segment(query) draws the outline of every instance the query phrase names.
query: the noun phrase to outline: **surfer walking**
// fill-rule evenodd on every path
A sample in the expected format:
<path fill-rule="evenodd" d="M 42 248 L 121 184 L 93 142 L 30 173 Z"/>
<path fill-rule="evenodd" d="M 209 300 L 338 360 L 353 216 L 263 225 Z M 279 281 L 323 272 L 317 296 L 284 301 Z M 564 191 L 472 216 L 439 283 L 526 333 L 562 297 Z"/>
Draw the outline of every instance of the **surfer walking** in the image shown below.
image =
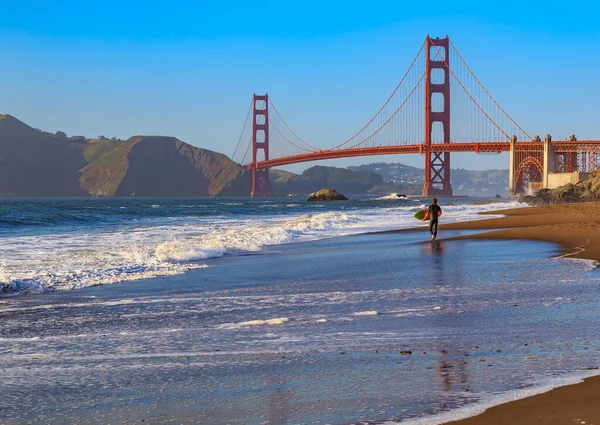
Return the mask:
<path fill-rule="evenodd" d="M 434 241 L 437 235 L 438 223 L 438 219 L 439 215 L 443 212 L 437 203 L 437 199 L 433 197 L 431 205 L 428 207 L 428 211 L 423 219 L 425 222 L 428 218 L 430 223 L 429 228 L 431 235 L 431 239 Z"/>

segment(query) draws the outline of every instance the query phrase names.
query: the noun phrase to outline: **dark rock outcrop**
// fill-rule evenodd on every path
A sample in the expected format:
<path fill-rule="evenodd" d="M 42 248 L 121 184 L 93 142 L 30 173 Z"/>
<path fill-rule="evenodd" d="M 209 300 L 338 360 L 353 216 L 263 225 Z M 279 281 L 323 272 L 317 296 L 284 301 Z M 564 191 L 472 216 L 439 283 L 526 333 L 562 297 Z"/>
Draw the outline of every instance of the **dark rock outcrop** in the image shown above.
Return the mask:
<path fill-rule="evenodd" d="M 331 189 L 322 189 L 316 192 L 311 193 L 308 199 L 308 202 L 329 201 L 334 201 L 349 200 L 344 195 L 335 190 Z"/>
<path fill-rule="evenodd" d="M 589 175 L 588 179 L 579 183 L 575 184 L 570 183 L 555 189 L 542 189 L 533 195 L 525 195 L 518 198 L 519 202 L 523 202 L 533 206 L 542 205 L 547 205 L 559 203 L 568 203 L 584 201 L 591 201 L 600 200 L 600 170 L 596 170 Z"/>

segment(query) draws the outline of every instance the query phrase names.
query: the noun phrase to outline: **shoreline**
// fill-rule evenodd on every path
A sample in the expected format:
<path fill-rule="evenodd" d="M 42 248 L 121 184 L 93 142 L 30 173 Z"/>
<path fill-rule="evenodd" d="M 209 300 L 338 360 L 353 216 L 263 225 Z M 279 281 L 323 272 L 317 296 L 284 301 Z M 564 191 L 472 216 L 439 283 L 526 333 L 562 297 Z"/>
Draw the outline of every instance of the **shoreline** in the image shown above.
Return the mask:
<path fill-rule="evenodd" d="M 482 412 L 466 418 L 442 422 L 441 425 L 502 425 L 509 424 L 513 425 L 580 424 L 597 424 L 600 417 L 600 405 L 597 401 L 600 390 L 600 376 L 596 374 L 589 377 L 579 379 L 574 383 L 568 383 L 550 388 L 541 387 L 539 393 L 508 401 L 488 407 Z"/>
<path fill-rule="evenodd" d="M 443 241 L 476 239 L 489 240 L 529 240 L 556 243 L 562 247 L 563 257 L 575 258 L 600 262 L 600 201 L 569 204 L 557 204 L 548 206 L 526 207 L 491 211 L 478 213 L 483 216 L 490 215 L 504 215 L 500 217 L 444 224 L 440 224 L 438 232 L 438 240 Z M 482 230 L 486 231 L 469 235 L 443 238 L 443 230 Z M 412 231 L 427 230 L 424 228 L 412 227 L 412 228 L 392 230 L 376 233 L 401 233 Z"/>
<path fill-rule="evenodd" d="M 404 420 L 409 424 L 430 424 L 451 423 L 456 425 L 505 424 L 513 422 L 517 425 L 524 424 L 549 423 L 599 423 L 600 411 L 594 410 L 595 401 L 600 390 L 600 377 L 586 378 L 600 373 L 592 367 L 598 366 L 594 357 L 585 360 L 574 367 L 556 380 L 542 381 L 529 388 L 506 391 L 498 396 L 489 393 L 478 402 L 448 411 L 439 411 L 439 415 Z M 439 241 L 478 239 L 532 239 L 538 241 L 559 243 L 566 258 L 581 258 L 593 261 L 598 260 L 589 255 L 591 251 L 587 249 L 590 242 L 576 249 L 582 237 L 590 238 L 590 232 L 586 231 L 578 233 L 566 230 L 572 237 L 569 245 L 558 240 L 540 239 L 524 237 L 524 230 L 533 229 L 534 237 L 541 226 L 574 226 L 590 224 L 588 209 L 592 210 L 598 207 L 600 203 L 594 203 L 591 207 L 579 205 L 559 207 L 563 209 L 544 207 L 492 211 L 479 214 L 488 215 L 506 214 L 506 217 L 486 219 L 452 223 L 440 227 Z M 326 251 L 320 251 L 319 257 L 324 252 L 340 252 L 340 246 L 346 244 L 353 251 L 361 251 L 360 247 L 373 249 L 373 258 L 381 258 L 387 250 L 383 249 L 398 245 L 398 238 L 392 234 L 378 239 L 380 245 L 370 243 L 368 239 L 377 240 L 377 233 L 391 233 L 407 231 L 416 233 L 405 235 L 411 244 L 416 244 L 418 249 L 431 250 L 426 229 L 413 227 L 407 229 L 370 233 L 374 237 L 361 240 L 356 233 L 345 241 L 344 237 L 331 241 L 330 237 L 318 242 Z M 117 305 L 127 313 L 129 309 L 137 309 L 138 303 L 122 303 L 123 295 L 128 294 L 134 297 L 138 297 L 148 291 L 160 293 L 162 298 L 165 289 L 172 290 L 178 286 L 166 282 L 188 282 L 190 288 L 194 287 L 193 278 L 184 277 L 187 273 L 175 275 L 165 279 L 150 279 L 152 282 L 140 286 L 132 285 L 123 286 L 103 285 L 102 289 L 93 288 L 95 296 L 107 294 L 106 305 Z M 536 248 L 524 248 L 522 243 L 511 243 L 512 247 L 526 256 L 530 253 L 541 258 L 557 258 L 559 251 L 556 245 L 547 250 L 542 243 Z M 447 265 L 456 265 L 452 258 L 459 250 L 450 247 L 461 245 L 458 241 L 456 244 L 448 244 L 444 258 Z M 488 233 L 473 233 L 486 230 L 493 234 L 506 231 L 516 231 L 516 236 L 487 238 Z M 478 245 L 494 246 L 488 250 L 493 253 L 492 262 L 498 261 L 498 248 L 493 248 L 507 242 L 491 242 Z M 268 256 L 256 256 L 255 273 L 264 269 L 263 265 L 269 263 Z M 166 335 L 171 335 L 172 331 L 182 332 L 177 326 L 169 324 Z M 222 274 L 217 270 L 212 270 L 213 281 L 221 281 L 213 277 Z M 520 357 L 514 359 L 519 367 L 528 367 L 520 363 Z M 123 339 L 131 338 L 127 332 L 123 335 L 116 338 Z M 544 281 L 550 280 L 555 276 L 547 273 Z M 193 350 L 183 351 L 185 359 Z M 211 277 L 203 274 L 203 279 L 211 282 Z M 473 257 L 468 257 L 464 262 L 473 263 Z M 577 213 L 569 214 L 569 208 L 575 208 Z M 185 288 L 179 288 L 180 293 L 188 293 Z M 233 256 L 232 261 L 244 261 L 241 257 L 237 259 Z M 83 292 L 77 296 L 85 298 L 87 293 Z M 592 349 L 597 353 L 598 348 L 592 343 Z M 504 341 L 506 336 L 502 335 L 498 341 Z M 229 265 L 233 271 L 240 268 Z M 547 232 L 550 237 L 556 232 Z M 452 237 L 444 238 L 450 232 Z M 277 315 L 265 317 L 285 317 Z M 555 296 L 564 296 L 561 292 Z M 595 335 L 595 328 L 590 335 Z M 540 269 L 545 266 L 537 264 Z M 595 342 L 595 336 L 590 339 Z M 420 260 L 412 264 L 419 264 Z M 237 285 L 233 288 L 242 288 Z M 566 396 L 561 391 L 566 391 Z M 579 383 L 585 378 L 585 382 Z"/>
<path fill-rule="evenodd" d="M 571 258 L 600 262 L 600 202 L 581 203 L 519 208 L 480 213 L 480 215 L 492 215 L 501 214 L 505 216 L 486 219 L 440 225 L 439 232 L 443 235 L 443 230 L 482 230 L 486 231 L 470 235 L 438 239 L 444 241 L 475 239 L 488 240 L 529 240 L 558 243 L 564 253 L 558 258 Z M 600 390 L 600 373 L 596 373 L 580 382 L 561 385 L 547 391 L 488 407 L 484 411 L 463 419 L 445 421 L 444 424 L 461 425 L 502 425 L 510 423 L 514 425 L 557 424 L 590 424 L 600 422 L 600 405 L 597 401 Z M 391 232 L 401 232 L 409 230 L 402 229 Z"/>

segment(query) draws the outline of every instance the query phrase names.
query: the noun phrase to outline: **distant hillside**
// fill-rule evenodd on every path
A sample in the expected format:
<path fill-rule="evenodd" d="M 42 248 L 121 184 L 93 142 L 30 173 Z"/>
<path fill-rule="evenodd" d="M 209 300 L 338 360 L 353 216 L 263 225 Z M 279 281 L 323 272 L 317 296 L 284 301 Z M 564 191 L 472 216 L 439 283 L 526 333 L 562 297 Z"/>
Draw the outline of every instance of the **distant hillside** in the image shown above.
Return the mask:
<path fill-rule="evenodd" d="M 455 195 L 484 196 L 492 196 L 496 194 L 506 195 L 507 193 L 509 175 L 508 170 L 492 170 L 476 171 L 460 169 L 451 169 L 451 183 Z M 399 163 L 373 163 L 357 166 L 348 167 L 349 170 L 364 171 L 370 171 L 381 175 L 386 184 L 383 188 L 374 188 L 370 192 L 388 192 L 392 191 L 406 194 L 421 193 L 424 182 L 424 169 L 410 166 Z"/>
<path fill-rule="evenodd" d="M 270 175 L 272 191 L 274 196 L 285 196 L 291 193 L 305 195 L 323 188 L 332 188 L 337 190 L 344 194 L 361 194 L 365 193 L 370 189 L 375 186 L 383 184 L 383 180 L 381 176 L 373 172 L 367 171 L 355 171 L 333 167 L 315 166 L 306 170 L 300 175 L 281 170 L 271 170 Z"/>
<path fill-rule="evenodd" d="M 192 146 L 172 137 L 146 136 L 137 136 L 115 145 L 115 147 L 81 170 L 80 185 L 91 194 L 98 196 L 218 196 L 247 196 L 250 191 L 250 183 L 249 174 L 241 166 L 222 154 Z"/>
<path fill-rule="evenodd" d="M 53 134 L 34 129 L 9 115 L 0 115 L 0 196 L 41 197 L 66 196 L 70 197 L 89 196 L 247 196 L 250 191 L 250 173 L 245 169 L 222 154 L 192 146 L 172 137 L 135 136 L 125 141 L 101 137 L 97 139 L 88 139 L 82 136 L 68 137 L 62 131 Z"/>
<path fill-rule="evenodd" d="M 36 197 L 137 196 L 147 197 L 248 196 L 250 192 L 250 172 L 224 155 L 187 144 L 173 137 L 153 136 L 135 136 L 125 140 L 100 136 L 94 140 L 79 136 L 68 137 L 64 132 L 48 133 L 31 127 L 9 115 L 0 115 L 0 196 Z M 401 164 L 376 163 L 344 168 L 317 166 L 311 167 L 299 175 L 280 170 L 270 170 L 273 196 L 286 196 L 291 193 L 305 195 L 323 188 L 335 189 L 347 195 L 371 193 L 384 194 L 395 192 L 406 194 L 420 194 L 423 186 L 423 169 Z M 505 194 L 508 183 L 508 170 L 469 171 L 452 169 L 452 184 L 455 194 L 477 196 Z"/>
<path fill-rule="evenodd" d="M 10 115 L 0 115 L 0 196 L 15 196 L 26 197 L 49 196 L 85 196 L 89 194 L 78 184 L 78 171 L 87 164 L 81 153 L 71 146 L 68 139 L 63 137 L 53 137 L 47 133 L 43 133 L 28 126 Z"/>

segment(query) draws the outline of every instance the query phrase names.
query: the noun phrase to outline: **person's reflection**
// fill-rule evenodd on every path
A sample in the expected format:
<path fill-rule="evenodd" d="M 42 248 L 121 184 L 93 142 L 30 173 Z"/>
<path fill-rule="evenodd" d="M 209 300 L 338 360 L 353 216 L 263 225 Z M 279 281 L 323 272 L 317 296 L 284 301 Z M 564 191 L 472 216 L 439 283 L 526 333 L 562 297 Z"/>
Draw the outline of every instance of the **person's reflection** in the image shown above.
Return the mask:
<path fill-rule="evenodd" d="M 444 250 L 444 246 L 441 241 L 435 240 L 428 243 L 424 243 L 423 246 L 423 252 L 426 254 L 430 255 L 439 256 L 443 254 Z"/>
<path fill-rule="evenodd" d="M 432 278 L 430 281 L 438 285 L 442 285 L 445 281 L 444 274 L 444 254 L 444 245 L 438 240 L 429 242 L 423 244 L 423 252 L 429 257 L 425 260 L 429 263 L 428 268 L 433 270 Z"/>
<path fill-rule="evenodd" d="M 431 253 L 435 255 L 440 255 L 443 253 L 444 249 L 444 248 L 441 242 L 436 240 L 435 240 L 431 242 Z"/>
<path fill-rule="evenodd" d="M 276 379 L 271 379 L 272 391 L 268 394 L 267 398 L 269 418 L 269 424 L 276 425 L 287 423 L 289 412 L 288 402 L 290 398 L 290 391 L 286 387 L 287 383 L 285 380 L 279 381 Z"/>
<path fill-rule="evenodd" d="M 444 359 L 440 359 L 438 365 L 438 369 L 437 369 L 440 374 L 441 380 L 441 388 L 443 392 L 447 392 L 451 391 L 452 387 L 452 381 L 450 372 L 448 369 L 454 367 Z"/>

